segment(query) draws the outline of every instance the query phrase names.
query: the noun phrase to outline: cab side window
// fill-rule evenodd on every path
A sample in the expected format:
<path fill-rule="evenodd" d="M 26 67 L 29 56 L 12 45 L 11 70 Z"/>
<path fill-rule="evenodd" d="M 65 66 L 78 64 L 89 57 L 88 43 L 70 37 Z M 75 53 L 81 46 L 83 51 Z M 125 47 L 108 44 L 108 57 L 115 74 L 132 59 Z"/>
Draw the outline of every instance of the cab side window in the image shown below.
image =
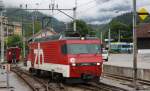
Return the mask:
<path fill-rule="evenodd" d="M 65 44 L 61 46 L 61 51 L 63 54 L 67 54 L 67 44 L 66 46 Z"/>

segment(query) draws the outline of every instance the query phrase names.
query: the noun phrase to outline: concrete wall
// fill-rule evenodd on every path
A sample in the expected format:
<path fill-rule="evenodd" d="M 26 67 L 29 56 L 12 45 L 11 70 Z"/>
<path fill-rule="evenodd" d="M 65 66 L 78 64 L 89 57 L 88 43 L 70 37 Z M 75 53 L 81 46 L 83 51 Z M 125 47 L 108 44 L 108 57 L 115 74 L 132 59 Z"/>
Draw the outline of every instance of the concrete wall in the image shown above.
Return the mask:
<path fill-rule="evenodd" d="M 128 67 L 123 67 L 108 65 L 104 65 L 103 68 L 103 72 L 106 73 L 118 75 L 120 76 L 133 77 L 133 69 Z M 138 78 L 141 79 L 150 81 L 150 69 L 138 69 Z"/>

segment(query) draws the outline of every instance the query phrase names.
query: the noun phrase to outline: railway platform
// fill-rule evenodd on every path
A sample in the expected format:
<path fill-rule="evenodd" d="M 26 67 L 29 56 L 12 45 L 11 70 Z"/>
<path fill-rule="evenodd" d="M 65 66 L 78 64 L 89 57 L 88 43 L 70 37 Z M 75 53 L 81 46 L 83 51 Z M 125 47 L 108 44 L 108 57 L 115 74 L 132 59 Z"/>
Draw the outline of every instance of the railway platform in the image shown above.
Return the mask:
<path fill-rule="evenodd" d="M 27 84 L 14 73 L 13 72 L 9 72 L 8 77 L 9 75 L 8 79 L 9 78 L 8 82 L 9 80 L 9 86 L 8 88 L 7 79 L 7 75 L 5 71 L 0 68 L 0 91 L 33 91 L 27 86 L 29 85 L 25 85 Z"/>
<path fill-rule="evenodd" d="M 122 76 L 129 77 L 133 77 L 133 54 L 110 54 L 110 56 L 108 62 L 104 62 L 103 72 L 106 73 L 117 75 Z M 138 79 L 146 80 L 150 81 L 150 52 L 142 52 L 138 54 L 137 59 L 138 75 Z"/>

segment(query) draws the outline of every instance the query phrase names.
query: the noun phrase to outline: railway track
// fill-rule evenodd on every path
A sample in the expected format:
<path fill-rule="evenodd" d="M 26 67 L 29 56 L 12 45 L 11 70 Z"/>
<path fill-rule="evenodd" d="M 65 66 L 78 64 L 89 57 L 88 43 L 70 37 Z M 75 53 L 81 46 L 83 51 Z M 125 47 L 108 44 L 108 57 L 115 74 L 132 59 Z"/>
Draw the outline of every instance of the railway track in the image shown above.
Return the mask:
<path fill-rule="evenodd" d="M 123 76 L 113 74 L 105 73 L 103 74 L 104 78 L 109 78 L 119 80 L 130 82 L 132 84 L 128 84 L 128 86 L 133 87 L 132 83 L 133 79 L 134 78 Z M 142 85 L 150 86 L 150 81 L 146 80 L 138 79 L 137 80 L 139 84 L 139 90 L 140 88 L 141 86 L 142 88 Z"/>
<path fill-rule="evenodd" d="M 10 70 L 17 74 L 20 78 L 24 80 L 30 88 L 34 91 L 65 91 L 63 87 L 64 86 L 59 83 L 52 83 L 55 84 L 55 87 L 49 84 L 48 80 L 47 79 L 43 79 L 36 77 L 32 75 L 26 71 L 22 70 L 19 68 L 14 67 Z"/>
<path fill-rule="evenodd" d="M 85 83 L 87 84 L 82 84 L 78 85 L 78 87 L 87 89 L 91 91 L 128 91 L 128 90 L 118 87 L 110 85 L 103 83 Z"/>
<path fill-rule="evenodd" d="M 69 90 L 65 88 L 75 87 L 73 88 L 81 88 L 81 90 L 79 91 L 82 91 L 83 88 L 83 91 L 128 91 L 128 90 L 114 86 L 103 83 L 89 83 L 74 85 L 70 85 L 59 83 L 48 83 L 48 79 L 44 79 L 36 77 L 32 75 L 28 72 L 20 69 L 21 68 L 18 68 L 14 67 L 10 70 L 14 72 L 22 79 L 28 84 L 33 91 L 69 91 Z M 75 90 L 70 90 L 73 91 L 77 91 Z"/>
<path fill-rule="evenodd" d="M 133 78 L 129 77 L 116 75 L 107 73 L 104 73 L 104 75 L 105 77 L 109 77 L 117 79 L 124 80 L 131 82 L 133 81 Z M 150 86 L 150 81 L 146 80 L 138 79 L 138 82 L 141 84 Z"/>
<path fill-rule="evenodd" d="M 13 68 L 10 70 L 17 74 L 20 78 L 24 80 L 30 88 L 34 91 L 51 91 L 48 89 L 48 85 L 42 81 L 38 79 L 37 79 L 23 71 L 24 70 L 20 70 L 19 68 Z"/>

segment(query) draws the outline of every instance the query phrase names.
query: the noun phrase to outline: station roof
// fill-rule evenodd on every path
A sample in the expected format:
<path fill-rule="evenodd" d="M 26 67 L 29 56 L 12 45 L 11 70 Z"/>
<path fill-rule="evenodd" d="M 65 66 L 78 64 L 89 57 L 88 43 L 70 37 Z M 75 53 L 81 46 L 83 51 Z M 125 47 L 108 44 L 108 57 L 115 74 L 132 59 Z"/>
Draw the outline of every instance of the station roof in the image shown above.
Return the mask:
<path fill-rule="evenodd" d="M 137 28 L 137 38 L 150 38 L 150 23 L 143 23 L 145 24 L 140 24 Z"/>

